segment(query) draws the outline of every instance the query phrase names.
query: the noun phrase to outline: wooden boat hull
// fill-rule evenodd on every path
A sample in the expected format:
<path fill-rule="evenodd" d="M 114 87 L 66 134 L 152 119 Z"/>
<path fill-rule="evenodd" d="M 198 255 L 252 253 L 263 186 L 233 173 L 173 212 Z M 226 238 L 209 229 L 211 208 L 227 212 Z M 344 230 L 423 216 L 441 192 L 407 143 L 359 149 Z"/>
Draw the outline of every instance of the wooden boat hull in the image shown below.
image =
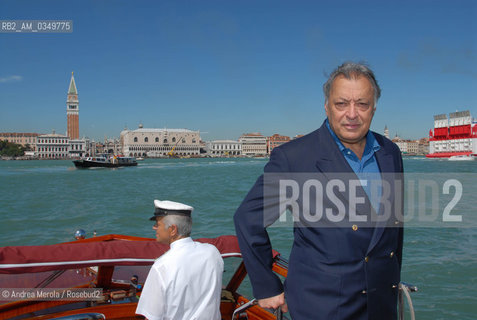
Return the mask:
<path fill-rule="evenodd" d="M 102 288 L 102 301 L 67 301 L 61 300 L 45 301 L 21 299 L 14 301 L 0 301 L 0 319 L 32 319 L 41 320 L 83 314 L 102 314 L 108 319 L 144 319 L 135 313 L 140 292 L 130 282 L 131 275 L 138 275 L 141 284 L 145 281 L 149 269 L 156 258 L 168 250 L 168 246 L 157 243 L 155 239 L 115 235 L 105 235 L 66 243 L 44 246 L 0 247 L 0 288 L 33 288 L 37 286 L 48 288 Z M 248 302 L 248 299 L 236 292 L 246 275 L 245 265 L 241 262 L 223 291 L 220 308 L 223 320 L 231 320 L 235 309 Z M 196 241 L 211 243 L 217 247 L 224 258 L 241 257 L 236 236 L 222 236 L 214 239 L 197 239 Z M 258 320 L 272 320 L 276 317 L 269 311 L 254 305 L 242 313 L 241 319 Z M 44 279 L 55 279 L 48 283 Z M 279 269 L 274 269 L 277 273 L 282 274 Z"/>

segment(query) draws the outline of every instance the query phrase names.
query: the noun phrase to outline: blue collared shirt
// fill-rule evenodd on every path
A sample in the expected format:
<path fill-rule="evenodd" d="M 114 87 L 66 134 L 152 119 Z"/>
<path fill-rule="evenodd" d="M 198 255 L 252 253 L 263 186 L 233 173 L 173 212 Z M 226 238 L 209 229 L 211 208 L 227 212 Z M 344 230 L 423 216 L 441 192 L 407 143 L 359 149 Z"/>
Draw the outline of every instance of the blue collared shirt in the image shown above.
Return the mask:
<path fill-rule="evenodd" d="M 371 131 L 368 131 L 366 138 L 366 145 L 361 159 L 359 159 L 355 153 L 350 149 L 345 147 L 330 127 L 328 119 L 326 121 L 326 125 L 334 140 L 338 144 L 339 149 L 350 166 L 360 180 L 361 184 L 368 196 L 368 197 L 377 213 L 379 209 L 379 199 L 381 198 L 382 190 L 382 186 L 380 170 L 375 155 L 375 153 L 381 148 Z"/>

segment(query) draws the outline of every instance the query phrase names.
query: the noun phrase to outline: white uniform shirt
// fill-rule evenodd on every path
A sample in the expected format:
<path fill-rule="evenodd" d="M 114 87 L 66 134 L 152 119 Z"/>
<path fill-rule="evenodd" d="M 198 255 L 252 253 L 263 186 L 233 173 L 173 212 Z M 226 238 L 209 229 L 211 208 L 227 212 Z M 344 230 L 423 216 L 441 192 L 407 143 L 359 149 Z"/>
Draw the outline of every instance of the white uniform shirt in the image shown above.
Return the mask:
<path fill-rule="evenodd" d="M 213 245 L 196 242 L 189 237 L 173 241 L 169 251 L 156 260 L 150 270 L 140 297 L 136 311 L 150 320 L 221 320 L 220 309 L 220 302 L 223 268 L 223 260 L 218 250 Z"/>

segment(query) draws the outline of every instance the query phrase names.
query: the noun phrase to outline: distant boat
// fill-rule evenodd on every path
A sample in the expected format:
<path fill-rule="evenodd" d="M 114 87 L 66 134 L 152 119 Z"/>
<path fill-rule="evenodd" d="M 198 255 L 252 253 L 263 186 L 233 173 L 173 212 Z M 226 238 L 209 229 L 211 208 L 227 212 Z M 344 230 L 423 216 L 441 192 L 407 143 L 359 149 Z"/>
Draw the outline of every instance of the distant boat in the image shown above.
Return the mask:
<path fill-rule="evenodd" d="M 113 168 L 127 166 L 137 166 L 137 162 L 134 157 L 112 156 L 109 157 L 105 156 L 96 156 L 94 157 L 88 157 L 73 161 L 74 165 L 78 168 L 82 168 L 101 167 Z"/>
<path fill-rule="evenodd" d="M 470 155 L 460 155 L 452 156 L 447 160 L 452 161 L 471 161 L 475 160 L 475 158 L 474 156 L 469 154 Z"/>
<path fill-rule="evenodd" d="M 137 157 L 136 160 L 138 161 L 142 161 L 145 159 L 142 157 Z"/>

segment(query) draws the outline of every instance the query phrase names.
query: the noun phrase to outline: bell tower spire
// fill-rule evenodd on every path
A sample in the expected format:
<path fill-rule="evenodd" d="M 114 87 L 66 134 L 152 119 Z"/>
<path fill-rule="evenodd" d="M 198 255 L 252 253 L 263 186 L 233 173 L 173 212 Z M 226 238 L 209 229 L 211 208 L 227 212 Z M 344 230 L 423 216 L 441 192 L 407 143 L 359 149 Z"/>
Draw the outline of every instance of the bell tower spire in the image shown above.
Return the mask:
<path fill-rule="evenodd" d="M 78 94 L 74 78 L 74 75 L 72 71 L 71 78 L 69 88 L 67 95 L 67 134 L 69 138 L 73 140 L 75 139 L 79 139 L 79 105 Z"/>

